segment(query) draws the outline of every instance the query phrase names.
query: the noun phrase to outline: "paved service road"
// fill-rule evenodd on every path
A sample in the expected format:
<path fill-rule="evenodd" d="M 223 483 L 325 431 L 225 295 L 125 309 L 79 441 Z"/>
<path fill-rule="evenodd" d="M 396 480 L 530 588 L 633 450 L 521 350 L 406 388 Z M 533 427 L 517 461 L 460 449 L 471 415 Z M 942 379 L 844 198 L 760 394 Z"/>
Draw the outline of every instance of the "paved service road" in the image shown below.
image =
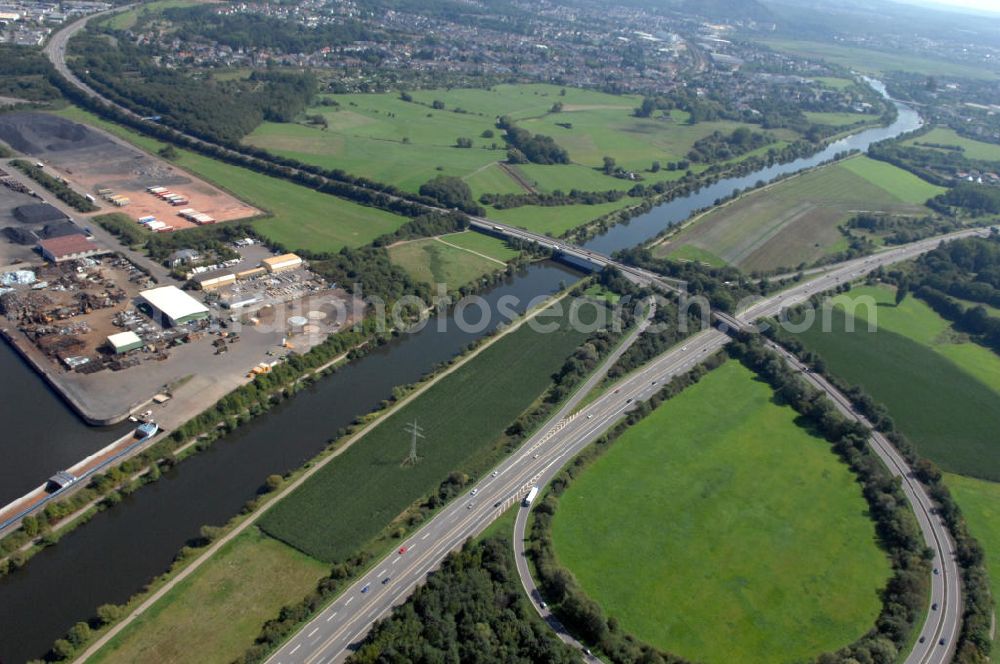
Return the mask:
<path fill-rule="evenodd" d="M 383 559 L 288 641 L 268 660 L 273 664 L 325 664 L 342 661 L 364 637 L 371 625 L 404 600 L 450 551 L 459 548 L 466 539 L 480 533 L 505 510 L 519 503 L 531 486 L 544 486 L 572 456 L 613 426 L 636 401 L 648 398 L 673 376 L 683 373 L 728 343 L 729 337 L 714 328 L 699 332 L 625 378 L 581 410 L 569 416 L 574 404 L 568 404 L 488 477 L 476 485 L 476 495 L 455 500 L 402 545 L 402 549 Z M 921 633 L 926 639 L 907 660 L 908 664 L 942 664 L 947 661 L 959 624 L 961 602 L 958 576 L 947 533 L 939 520 L 920 519 L 928 545 L 937 551 L 936 561 L 942 573 L 933 576 L 933 591 L 940 610 L 932 611 Z M 911 258 L 938 246 L 941 237 L 904 246 L 834 266 L 823 275 L 758 302 L 738 316 L 742 322 L 779 313 L 781 309 L 807 300 L 811 295 L 855 279 L 876 268 Z M 918 514 L 930 515 L 930 502 L 920 486 L 912 481 L 906 487 Z M 529 596 L 543 616 L 549 616 L 538 604 L 539 600 L 528 574 Z M 988 232 L 980 228 L 951 234 L 948 239 Z M 946 639 L 946 647 L 931 648 L 932 636 Z M 516 557 L 522 571 L 523 544 Z M 905 477 L 910 474 L 903 464 L 896 469 Z M 876 447 L 885 455 L 892 449 Z M 560 635 L 569 642 L 576 644 L 567 634 Z M 524 515 L 518 515 L 518 523 L 523 524 Z M 515 544 L 522 538 L 515 534 Z"/>

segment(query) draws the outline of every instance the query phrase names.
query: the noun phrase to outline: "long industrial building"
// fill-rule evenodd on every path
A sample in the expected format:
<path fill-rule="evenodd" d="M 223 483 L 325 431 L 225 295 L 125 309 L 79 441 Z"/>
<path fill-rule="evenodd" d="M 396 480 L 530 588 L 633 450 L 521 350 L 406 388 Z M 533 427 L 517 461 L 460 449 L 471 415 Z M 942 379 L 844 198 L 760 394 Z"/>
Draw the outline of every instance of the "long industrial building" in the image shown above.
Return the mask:
<path fill-rule="evenodd" d="M 266 258 L 261 261 L 261 265 L 265 267 L 268 272 L 275 273 L 282 272 L 288 270 L 295 269 L 302 266 L 303 262 L 300 257 L 293 253 L 283 254 L 283 255 Z"/>
<path fill-rule="evenodd" d="M 154 315 L 161 318 L 160 323 L 175 326 L 182 325 L 197 320 L 208 318 L 209 310 L 200 302 L 175 286 L 165 286 L 140 292 L 140 298 L 153 309 Z"/>

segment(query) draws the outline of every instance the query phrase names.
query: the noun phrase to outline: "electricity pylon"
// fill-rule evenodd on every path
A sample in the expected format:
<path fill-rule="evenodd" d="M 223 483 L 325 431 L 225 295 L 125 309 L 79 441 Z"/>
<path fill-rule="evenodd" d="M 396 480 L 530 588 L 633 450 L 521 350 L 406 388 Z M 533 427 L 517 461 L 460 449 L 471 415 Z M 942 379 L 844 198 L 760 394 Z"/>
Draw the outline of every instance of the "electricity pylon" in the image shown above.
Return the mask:
<path fill-rule="evenodd" d="M 410 424 L 403 428 L 409 433 L 411 433 L 411 443 L 409 455 L 402 463 L 403 466 L 411 466 L 415 465 L 419 462 L 420 458 L 417 454 L 417 448 L 418 438 L 426 438 L 422 432 L 422 428 L 418 425 L 416 419 Z"/>

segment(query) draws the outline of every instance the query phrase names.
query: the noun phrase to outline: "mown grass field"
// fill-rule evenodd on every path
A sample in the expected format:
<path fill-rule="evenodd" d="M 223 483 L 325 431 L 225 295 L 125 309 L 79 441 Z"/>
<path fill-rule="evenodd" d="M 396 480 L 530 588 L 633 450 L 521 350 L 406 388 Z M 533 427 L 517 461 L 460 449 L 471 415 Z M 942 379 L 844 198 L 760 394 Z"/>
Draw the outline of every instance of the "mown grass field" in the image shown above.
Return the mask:
<path fill-rule="evenodd" d="M 555 237 L 606 214 L 637 203 L 637 199 L 624 197 L 618 201 L 593 205 L 580 205 L 545 207 L 541 206 L 525 206 L 502 210 L 490 210 L 489 217 L 505 223 L 539 233 L 550 234 Z"/>
<path fill-rule="evenodd" d="M 507 426 L 545 391 L 554 373 L 586 336 L 567 328 L 568 312 L 558 332 L 539 335 L 527 324 L 486 349 L 475 360 L 455 371 L 382 423 L 268 512 L 261 521 L 261 527 L 269 534 L 323 561 L 339 561 L 365 546 L 414 501 L 435 491 L 451 472 L 486 458 Z M 409 451 L 410 439 L 404 427 L 415 420 L 424 431 L 418 454 L 424 458 L 415 466 L 401 465 Z"/>
<path fill-rule="evenodd" d="M 843 236 L 837 228 L 859 211 L 880 211 L 920 215 L 929 212 L 921 203 L 944 190 L 928 184 L 907 172 L 885 163 L 859 157 L 826 166 L 779 183 L 764 190 L 755 191 L 728 205 L 710 212 L 666 242 L 656 246 L 655 253 L 661 256 L 674 256 L 707 262 L 711 264 L 728 263 L 749 271 L 793 268 L 803 263 L 807 264 L 843 247 Z"/>
<path fill-rule="evenodd" d="M 390 260 L 403 269 L 415 280 L 431 284 L 445 284 L 449 290 L 454 290 L 483 276 L 505 268 L 505 263 L 452 244 L 446 237 L 440 239 L 436 238 L 427 238 L 398 244 L 388 249 Z"/>
<path fill-rule="evenodd" d="M 804 114 L 810 122 L 826 125 L 835 126 L 844 126 L 866 121 L 877 122 L 879 118 L 876 116 L 857 113 L 845 112 L 805 112 Z"/>
<path fill-rule="evenodd" d="M 941 60 L 908 55 L 903 53 L 892 53 L 850 46 L 803 40 L 762 40 L 764 44 L 776 50 L 805 57 L 818 58 L 862 72 L 878 74 L 890 71 L 908 71 L 926 75 L 963 77 L 977 79 L 998 79 L 997 73 L 984 68 Z"/>
<path fill-rule="evenodd" d="M 355 247 L 370 243 L 376 237 L 393 231 L 407 221 L 404 217 L 328 195 L 285 181 L 211 159 L 196 153 L 178 149 L 179 156 L 174 162 L 180 167 L 228 191 L 239 198 L 270 213 L 271 217 L 254 221 L 254 226 L 262 235 L 291 249 L 308 249 L 314 251 L 338 251 L 345 246 Z M 118 125 L 103 120 L 77 107 L 69 107 L 56 113 L 72 120 L 96 126 L 155 154 L 165 144 Z"/>
<path fill-rule="evenodd" d="M 575 189 L 586 191 L 628 190 L 635 184 L 630 181 L 608 176 L 594 167 L 578 164 L 573 164 L 557 166 L 530 164 L 521 164 L 514 167 L 536 190 L 543 192 L 552 192 L 560 189 L 565 193 Z M 678 179 L 684 172 L 675 172 Z"/>
<path fill-rule="evenodd" d="M 797 414 L 789 407 L 776 405 L 771 389 L 738 363 L 731 360 L 629 430 L 564 492 L 552 527 L 557 557 L 575 574 L 585 591 L 629 632 L 658 647 L 688 659 L 712 664 L 804 661 L 862 636 L 872 625 L 880 610 L 878 593 L 890 575 L 889 563 L 875 541 L 874 526 L 865 514 L 866 505 L 854 477 L 830 450 L 828 443 L 796 425 Z"/>
<path fill-rule="evenodd" d="M 527 191 L 495 162 L 462 177 L 470 187 L 474 199 L 478 201 L 484 193 L 511 194 L 521 194 Z"/>
<path fill-rule="evenodd" d="M 463 232 L 444 235 L 440 238 L 446 242 L 504 262 L 511 260 L 519 254 L 518 250 L 510 248 L 504 240 L 475 231 L 465 231 Z"/>
<path fill-rule="evenodd" d="M 233 661 L 252 643 L 264 621 L 274 616 L 283 605 L 297 601 L 312 590 L 318 580 L 328 572 L 327 566 L 254 529 L 249 529 L 229 543 L 199 569 L 173 589 L 98 652 L 90 661 L 109 664 L 145 661 L 172 664 Z"/>
<path fill-rule="evenodd" d="M 986 553 L 987 566 L 994 600 L 1000 596 L 1000 483 L 993 482 L 951 474 L 946 474 L 945 483 L 957 501 L 968 524 L 971 534 L 980 542 Z M 1000 639 L 995 638 L 994 643 L 1000 643 Z"/>
<path fill-rule="evenodd" d="M 987 349 L 965 340 L 952 332 L 947 322 L 919 300 L 908 296 L 898 308 L 893 305 L 893 292 L 884 286 L 853 289 L 849 295 L 838 297 L 838 307 L 833 310 L 831 332 L 823 332 L 819 324 L 798 335 L 801 341 L 824 358 L 830 370 L 852 384 L 860 385 L 876 400 L 886 405 L 897 426 L 917 447 L 919 451 L 947 471 L 989 480 L 1000 480 L 1000 442 L 995 434 L 1000 428 L 1000 358 Z M 845 313 L 841 307 L 852 299 L 867 296 L 875 300 L 878 331 L 870 334 L 864 321 L 873 315 L 867 308 L 855 308 L 856 332 L 845 332 Z"/>
<path fill-rule="evenodd" d="M 902 169 L 885 162 L 863 157 L 844 160 L 838 165 L 842 168 L 854 173 L 868 182 L 884 190 L 891 196 L 911 205 L 922 205 L 929 199 L 945 191 L 945 189 L 931 184 Z"/>
<path fill-rule="evenodd" d="M 942 127 L 937 127 L 926 134 L 904 141 L 903 145 L 911 145 L 933 143 L 952 146 L 958 146 L 963 148 L 963 155 L 971 159 L 991 161 L 1000 161 L 1000 145 L 970 139 L 960 135 L 950 128 Z M 927 147 L 923 145 L 918 147 Z"/>

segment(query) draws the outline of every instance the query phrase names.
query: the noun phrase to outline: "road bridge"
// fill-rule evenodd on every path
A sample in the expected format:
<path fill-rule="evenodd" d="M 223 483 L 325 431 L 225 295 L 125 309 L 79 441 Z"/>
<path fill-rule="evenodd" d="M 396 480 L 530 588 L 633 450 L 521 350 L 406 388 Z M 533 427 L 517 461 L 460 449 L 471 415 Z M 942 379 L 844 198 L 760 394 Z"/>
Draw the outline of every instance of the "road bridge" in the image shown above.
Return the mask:
<path fill-rule="evenodd" d="M 624 263 L 602 253 L 584 248 L 564 240 L 537 233 L 479 216 L 469 216 L 469 226 L 478 231 L 503 238 L 533 244 L 550 251 L 556 256 L 568 259 L 576 266 L 587 266 L 596 271 L 612 266 L 635 283 L 642 286 L 659 286 L 675 291 L 683 290 L 684 282 L 666 277 L 647 270 Z"/>

